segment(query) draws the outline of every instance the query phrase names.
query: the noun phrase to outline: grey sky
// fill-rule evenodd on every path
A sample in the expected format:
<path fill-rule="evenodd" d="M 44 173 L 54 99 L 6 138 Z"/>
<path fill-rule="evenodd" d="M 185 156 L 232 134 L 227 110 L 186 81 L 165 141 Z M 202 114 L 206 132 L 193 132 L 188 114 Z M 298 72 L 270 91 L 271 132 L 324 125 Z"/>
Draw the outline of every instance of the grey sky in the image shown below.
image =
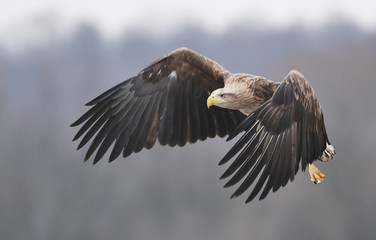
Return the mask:
<path fill-rule="evenodd" d="M 4 42 L 21 42 L 43 38 L 43 30 L 35 25 L 50 25 L 62 34 L 71 31 L 77 22 L 86 21 L 95 25 L 109 38 L 118 36 L 122 31 L 133 28 L 141 28 L 154 34 L 162 35 L 177 29 L 181 26 L 190 23 L 199 25 L 211 32 L 218 33 L 225 30 L 234 24 L 239 24 L 282 29 L 298 24 L 312 28 L 320 27 L 335 19 L 345 19 L 366 30 L 376 30 L 376 1 L 370 0 L 320 0 L 312 1 L 290 0 L 281 1 L 273 0 L 256 1 L 252 0 L 235 0 L 227 1 L 209 0 L 205 1 L 199 0 L 180 1 L 172 0 L 162 0 L 158 1 L 142 0 L 131 1 L 127 0 L 99 0 L 95 1 L 87 0 L 35 0 L 31 1 L 15 0 L 6 0 L 2 5 L 0 28 L 0 39 Z"/>

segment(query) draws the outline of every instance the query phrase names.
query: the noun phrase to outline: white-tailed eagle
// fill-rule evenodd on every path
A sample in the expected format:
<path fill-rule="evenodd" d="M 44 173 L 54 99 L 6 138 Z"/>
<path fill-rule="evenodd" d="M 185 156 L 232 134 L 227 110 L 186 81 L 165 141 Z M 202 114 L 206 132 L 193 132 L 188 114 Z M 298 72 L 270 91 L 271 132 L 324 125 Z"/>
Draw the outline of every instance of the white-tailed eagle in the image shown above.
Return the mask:
<path fill-rule="evenodd" d="M 250 201 L 262 190 L 260 199 L 264 199 L 272 188 L 273 192 L 286 185 L 288 181 L 293 179 L 300 167 L 304 171 L 308 165 L 311 178 L 315 183 L 322 181 L 324 175 L 312 164 L 314 160 L 329 161 L 336 152 L 327 137 L 322 110 L 311 86 L 302 74 L 292 69 L 282 82 L 273 82 L 263 77 L 247 74 L 233 74 L 215 62 L 187 48 L 179 48 L 153 63 L 135 76 L 115 86 L 86 104 L 92 107 L 71 126 L 77 126 L 83 124 L 73 140 L 82 137 L 78 150 L 91 140 L 85 159 L 89 159 L 95 151 L 94 163 L 100 160 L 109 148 L 113 145 L 109 159 L 110 163 L 121 154 L 125 157 L 144 148 L 152 148 L 157 139 L 161 145 L 180 146 L 208 138 L 229 136 L 227 141 L 242 133 L 242 136 L 222 159 L 220 165 L 232 159 L 232 162 L 221 178 L 231 177 L 225 187 L 241 182 L 232 197 L 240 195 L 254 183 L 253 189 L 246 201 Z"/>

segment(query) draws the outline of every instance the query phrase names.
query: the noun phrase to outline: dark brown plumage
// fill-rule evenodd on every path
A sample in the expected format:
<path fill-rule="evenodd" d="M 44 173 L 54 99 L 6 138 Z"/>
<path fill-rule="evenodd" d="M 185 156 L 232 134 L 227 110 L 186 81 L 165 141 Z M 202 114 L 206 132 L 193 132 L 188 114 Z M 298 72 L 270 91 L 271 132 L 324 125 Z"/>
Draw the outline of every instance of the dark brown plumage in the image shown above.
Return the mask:
<path fill-rule="evenodd" d="M 311 170 L 311 163 L 318 159 L 325 161 L 332 159 L 335 152 L 327 137 L 321 109 L 312 89 L 305 77 L 296 71 L 291 71 L 281 83 L 270 81 L 262 77 L 246 74 L 233 74 L 211 60 L 186 48 L 179 48 L 149 66 L 136 75 L 105 92 L 87 104 L 92 107 L 71 126 L 77 126 L 83 124 L 73 140 L 83 137 L 77 149 L 92 141 L 84 160 L 89 159 L 95 151 L 94 163 L 100 160 L 113 143 L 114 144 L 109 160 L 113 161 L 122 153 L 123 157 L 153 146 L 158 138 L 160 145 L 179 146 L 217 136 L 223 137 L 230 134 L 229 140 L 245 130 L 244 134 L 220 162 L 221 165 L 236 156 L 234 161 L 221 178 L 233 175 L 225 186 L 231 186 L 246 177 L 232 196 L 238 196 L 250 187 L 259 175 L 259 178 L 247 202 L 253 199 L 266 183 L 260 199 L 264 198 L 271 189 L 275 191 L 294 178 L 300 164 L 303 170 L 309 165 L 311 177 L 314 181 L 321 181 L 323 175 L 317 170 Z"/>

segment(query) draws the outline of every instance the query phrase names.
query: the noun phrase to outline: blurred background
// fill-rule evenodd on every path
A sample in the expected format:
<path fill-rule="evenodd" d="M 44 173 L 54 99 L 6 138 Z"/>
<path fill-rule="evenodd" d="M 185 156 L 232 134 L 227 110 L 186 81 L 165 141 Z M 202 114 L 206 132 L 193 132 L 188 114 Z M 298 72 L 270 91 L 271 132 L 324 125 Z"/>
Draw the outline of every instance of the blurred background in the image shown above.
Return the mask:
<path fill-rule="evenodd" d="M 376 202 L 375 172 L 376 98 L 376 1 L 351 1 L 321 0 L 308 3 L 296 0 L 286 1 L 247 1 L 235 0 L 228 2 L 190 0 L 186 3 L 177 1 L 84 1 L 59 1 L 35 0 L 26 2 L 4 0 L 2 4 L 0 27 L 0 230 L 2 239 L 261 239 L 370 239 L 375 236 Z M 124 159 L 120 158 L 110 164 L 104 159 L 94 166 L 89 162 L 83 163 L 85 149 L 76 152 L 77 143 L 71 141 L 77 130 L 68 126 L 88 109 L 84 104 L 102 92 L 137 73 L 156 59 L 181 46 L 189 47 L 213 59 L 231 71 L 261 75 L 275 81 L 281 81 L 290 69 L 297 69 L 306 76 L 315 90 L 323 109 L 329 138 L 337 151 L 334 161 L 316 164 L 327 177 L 318 185 L 311 184 L 308 173 L 299 172 L 294 181 L 262 201 L 255 200 L 245 205 L 246 194 L 230 201 L 229 197 L 236 188 L 224 189 L 219 177 L 228 166 L 216 166 L 234 142 L 226 143 L 224 139 L 213 139 L 180 148 L 155 147 Z"/>

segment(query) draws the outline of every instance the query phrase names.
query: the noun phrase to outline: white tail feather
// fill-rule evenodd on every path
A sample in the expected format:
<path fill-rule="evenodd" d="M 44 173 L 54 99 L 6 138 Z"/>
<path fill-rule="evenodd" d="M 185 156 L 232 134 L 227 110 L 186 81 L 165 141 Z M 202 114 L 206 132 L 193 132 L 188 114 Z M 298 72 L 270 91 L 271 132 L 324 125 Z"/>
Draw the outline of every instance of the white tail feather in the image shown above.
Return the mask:
<path fill-rule="evenodd" d="M 333 159 L 333 158 L 336 153 L 336 152 L 333 146 L 328 144 L 327 143 L 326 148 L 320 156 L 319 155 L 319 160 L 324 161 L 322 162 L 326 162 Z"/>

